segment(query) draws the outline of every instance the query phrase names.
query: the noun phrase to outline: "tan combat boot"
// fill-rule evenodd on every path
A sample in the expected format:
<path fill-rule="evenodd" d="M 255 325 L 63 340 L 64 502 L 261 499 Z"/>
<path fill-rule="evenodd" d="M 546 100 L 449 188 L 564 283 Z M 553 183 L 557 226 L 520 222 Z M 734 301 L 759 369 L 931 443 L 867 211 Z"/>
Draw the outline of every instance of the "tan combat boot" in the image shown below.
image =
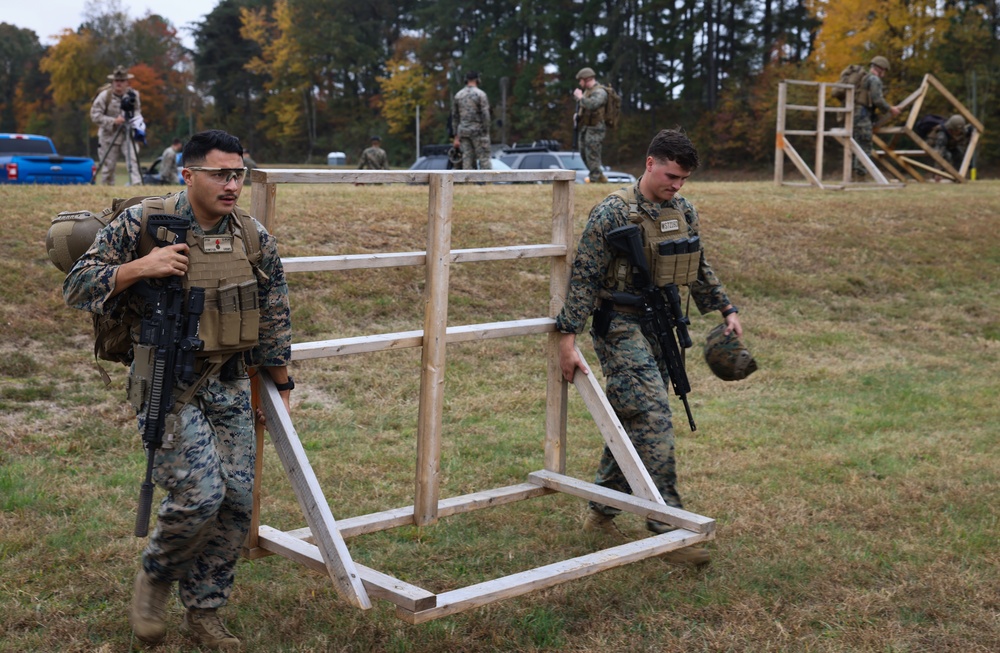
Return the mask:
<path fill-rule="evenodd" d="M 149 576 L 141 567 L 135 578 L 133 598 L 129 614 L 129 621 L 135 635 L 141 640 L 147 643 L 156 644 L 162 640 L 166 632 L 165 619 L 166 605 L 170 595 L 171 583 L 167 582 L 157 581 Z"/>
<path fill-rule="evenodd" d="M 708 550 L 702 547 L 689 546 L 662 554 L 660 557 L 668 563 L 679 565 L 687 565 L 695 567 L 702 567 L 710 564 L 710 554 Z M 646 526 L 648 530 L 656 534 L 661 534 L 673 531 L 675 528 L 666 524 L 652 520 L 647 520 Z"/>
<path fill-rule="evenodd" d="M 668 552 L 660 556 L 663 560 L 671 564 L 692 566 L 698 568 L 706 566 L 710 563 L 710 554 L 708 550 L 702 547 L 690 546 Z"/>
<path fill-rule="evenodd" d="M 626 536 L 619 529 L 614 522 L 614 516 L 606 515 L 598 511 L 592 509 L 588 509 L 583 525 L 583 531 L 590 533 L 601 534 L 624 538 Z"/>
<path fill-rule="evenodd" d="M 189 608 L 185 614 L 182 625 L 200 645 L 213 650 L 221 650 L 232 651 L 241 649 L 241 641 L 229 632 L 216 609 L 205 609 Z"/>

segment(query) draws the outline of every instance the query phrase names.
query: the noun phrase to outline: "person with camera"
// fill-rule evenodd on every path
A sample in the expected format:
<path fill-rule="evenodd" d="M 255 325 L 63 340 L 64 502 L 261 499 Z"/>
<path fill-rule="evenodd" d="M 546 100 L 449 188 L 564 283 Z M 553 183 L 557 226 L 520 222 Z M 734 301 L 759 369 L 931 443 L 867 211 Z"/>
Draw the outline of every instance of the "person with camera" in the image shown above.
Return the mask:
<path fill-rule="evenodd" d="M 141 122 L 140 101 L 138 92 L 130 87 L 129 80 L 134 78 L 134 74 L 129 73 L 124 66 L 118 66 L 108 77 L 110 84 L 103 86 L 93 101 L 90 112 L 91 121 L 98 126 L 99 150 L 99 166 L 101 170 L 101 182 L 105 185 L 115 185 L 115 170 L 119 158 L 124 158 L 129 177 L 129 185 L 138 185 L 142 182 L 138 158 L 139 150 L 133 127 L 136 122 Z"/>

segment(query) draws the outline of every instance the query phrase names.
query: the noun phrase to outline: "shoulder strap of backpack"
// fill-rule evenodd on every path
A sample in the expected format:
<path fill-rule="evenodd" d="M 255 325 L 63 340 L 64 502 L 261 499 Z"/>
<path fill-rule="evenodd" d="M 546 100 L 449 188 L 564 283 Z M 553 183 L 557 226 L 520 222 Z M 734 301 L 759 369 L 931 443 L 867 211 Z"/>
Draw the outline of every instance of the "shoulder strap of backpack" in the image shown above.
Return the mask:
<path fill-rule="evenodd" d="M 256 272 L 258 272 L 262 257 L 262 251 L 260 239 L 260 235 L 250 215 L 242 207 L 236 206 L 234 213 L 234 218 L 233 222 L 234 234 L 241 239 L 249 262 Z"/>
<path fill-rule="evenodd" d="M 630 221 L 636 223 L 641 222 L 638 210 L 638 203 L 634 187 L 630 186 L 616 190 L 610 194 L 620 198 L 625 202 L 629 209 L 629 213 Z"/>

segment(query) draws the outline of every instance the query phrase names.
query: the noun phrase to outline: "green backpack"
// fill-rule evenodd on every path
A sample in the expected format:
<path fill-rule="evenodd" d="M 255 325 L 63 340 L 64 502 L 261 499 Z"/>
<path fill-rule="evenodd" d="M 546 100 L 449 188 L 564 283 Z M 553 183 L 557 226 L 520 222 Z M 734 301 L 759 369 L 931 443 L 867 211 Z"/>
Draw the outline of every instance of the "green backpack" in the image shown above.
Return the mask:
<path fill-rule="evenodd" d="M 621 95 L 614 90 L 610 85 L 602 85 L 607 94 L 607 102 L 605 108 L 604 122 L 608 128 L 613 129 L 617 127 L 620 123 L 622 99 Z"/>
<path fill-rule="evenodd" d="M 862 105 L 861 92 L 862 83 L 867 75 L 867 69 L 861 64 L 849 64 L 841 73 L 837 83 L 853 86 L 855 90 L 855 105 Z M 832 98 L 845 103 L 847 94 L 847 89 L 842 87 L 834 87 L 831 93 Z"/>

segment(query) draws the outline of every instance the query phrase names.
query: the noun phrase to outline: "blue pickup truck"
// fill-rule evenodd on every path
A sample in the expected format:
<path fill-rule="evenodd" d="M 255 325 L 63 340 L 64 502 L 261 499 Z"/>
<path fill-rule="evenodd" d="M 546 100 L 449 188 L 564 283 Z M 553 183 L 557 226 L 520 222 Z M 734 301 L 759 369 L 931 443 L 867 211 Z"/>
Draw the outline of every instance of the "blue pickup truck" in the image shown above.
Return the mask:
<path fill-rule="evenodd" d="M 51 139 L 39 135 L 0 133 L 0 184 L 87 184 L 91 182 L 96 171 L 95 161 L 88 157 L 63 156 L 58 154 Z"/>

